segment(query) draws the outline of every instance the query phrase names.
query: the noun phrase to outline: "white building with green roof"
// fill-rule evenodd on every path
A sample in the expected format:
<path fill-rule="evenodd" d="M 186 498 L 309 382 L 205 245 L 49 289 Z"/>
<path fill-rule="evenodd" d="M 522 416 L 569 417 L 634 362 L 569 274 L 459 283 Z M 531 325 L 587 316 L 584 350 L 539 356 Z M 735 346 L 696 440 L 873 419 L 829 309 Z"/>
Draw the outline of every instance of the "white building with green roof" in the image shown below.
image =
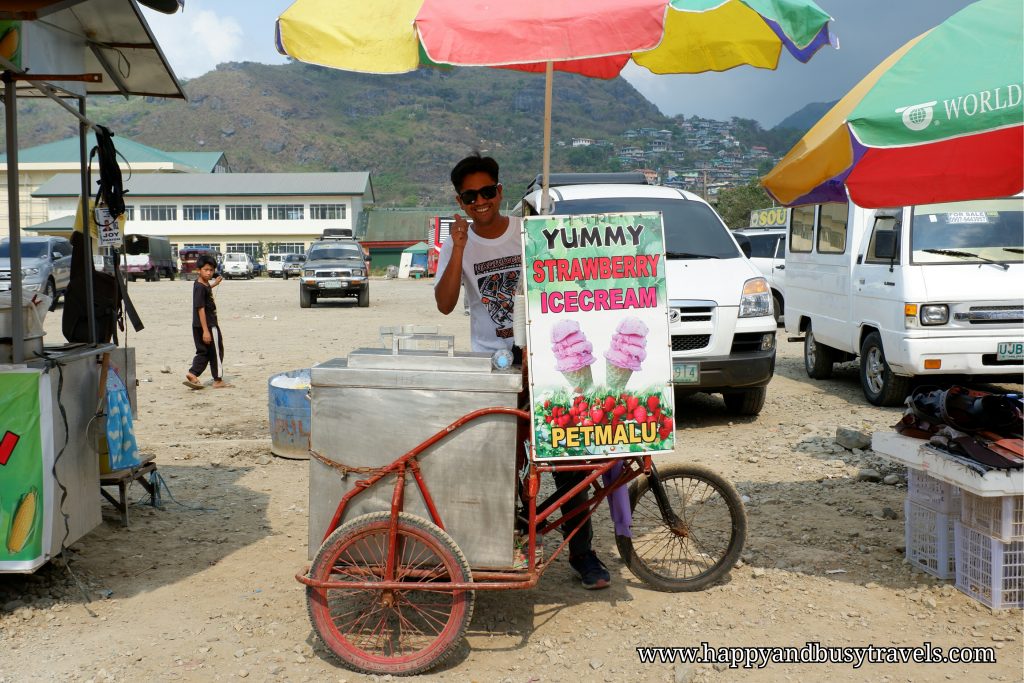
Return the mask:
<path fill-rule="evenodd" d="M 32 196 L 37 189 L 58 173 L 78 173 L 80 169 L 80 138 L 75 136 L 66 139 L 20 150 L 18 155 L 19 175 L 20 221 L 23 229 L 50 220 L 46 198 Z M 168 152 L 151 147 L 127 138 L 115 135 L 112 141 L 122 157 L 121 164 L 124 175 L 163 173 L 201 174 L 230 172 L 230 168 L 224 153 L 219 151 L 201 152 Z M 0 194 L 0 225 L 7 225 L 9 212 L 7 193 Z M 0 187 L 7 187 L 7 157 L 4 153 L 0 158 Z M 98 177 L 98 164 L 93 160 L 93 174 Z"/>
<path fill-rule="evenodd" d="M 127 234 L 163 235 L 179 249 L 209 245 L 223 252 L 232 251 L 246 252 L 255 257 L 263 253 L 301 253 L 328 228 L 357 229 L 360 213 L 375 201 L 369 172 L 326 172 L 322 173 L 162 173 L 134 174 L 124 180 Z M 47 201 L 48 211 L 46 232 L 55 233 L 69 230 L 79 205 L 80 181 L 78 174 L 65 173 L 53 176 L 33 193 L 32 197 Z"/>

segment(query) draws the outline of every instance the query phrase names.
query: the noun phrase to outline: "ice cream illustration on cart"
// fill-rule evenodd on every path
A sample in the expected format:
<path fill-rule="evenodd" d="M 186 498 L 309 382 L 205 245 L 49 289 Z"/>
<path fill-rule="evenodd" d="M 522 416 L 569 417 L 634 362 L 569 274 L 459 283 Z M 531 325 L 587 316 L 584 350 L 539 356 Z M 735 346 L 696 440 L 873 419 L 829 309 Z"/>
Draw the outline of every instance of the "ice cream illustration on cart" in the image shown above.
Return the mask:
<path fill-rule="evenodd" d="M 627 384 L 634 371 L 640 370 L 641 366 L 647 355 L 646 348 L 647 336 L 649 331 L 646 325 L 636 317 L 628 317 L 620 321 L 612 337 L 610 346 L 605 353 L 606 365 L 606 382 L 613 391 L 621 391 Z"/>
<path fill-rule="evenodd" d="M 578 321 L 567 319 L 554 324 L 551 332 L 552 351 L 556 361 L 556 368 L 576 391 L 583 392 L 592 386 L 593 382 L 591 366 L 597 360 L 593 354 L 593 344 L 587 340 L 585 333 L 581 330 Z"/>

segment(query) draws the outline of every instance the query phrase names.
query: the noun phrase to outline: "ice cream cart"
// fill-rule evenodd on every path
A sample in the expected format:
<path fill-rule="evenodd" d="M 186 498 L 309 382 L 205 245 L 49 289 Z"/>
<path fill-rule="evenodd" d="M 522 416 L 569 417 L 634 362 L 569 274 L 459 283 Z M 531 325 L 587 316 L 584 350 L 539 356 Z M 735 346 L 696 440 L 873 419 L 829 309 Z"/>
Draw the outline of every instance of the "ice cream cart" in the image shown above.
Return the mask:
<path fill-rule="evenodd" d="M 559 528 L 569 516 L 590 515 L 614 491 L 627 487 L 633 537 L 616 536 L 618 551 L 631 571 L 652 588 L 665 591 L 697 591 L 721 579 L 737 561 L 744 542 L 746 523 L 743 505 L 733 486 L 709 469 L 692 465 L 656 467 L 650 456 L 548 465 L 530 462 L 525 472 L 517 473 L 514 454 L 517 422 L 530 420 L 529 414 L 515 407 L 522 380 L 519 369 L 497 370 L 488 354 L 362 349 L 311 368 L 312 422 L 310 473 L 310 567 L 295 577 L 305 586 L 310 619 L 323 642 L 351 669 L 378 674 L 411 675 L 438 665 L 458 646 L 472 617 L 475 591 L 533 588 L 576 531 L 571 532 L 546 557 L 540 552 L 542 536 Z M 541 474 L 559 469 L 585 472 L 583 482 L 554 500 L 538 502 Z M 525 558 L 516 556 L 516 489 L 521 478 Z M 593 488 L 587 503 L 570 515 L 559 514 L 560 505 L 580 491 Z M 384 445 L 406 452 L 396 458 L 383 451 Z"/>
<path fill-rule="evenodd" d="M 436 666 L 456 649 L 471 619 L 476 591 L 532 588 L 600 504 L 608 499 L 615 525 L 617 550 L 630 571 L 653 589 L 670 592 L 699 590 L 721 579 L 737 561 L 745 540 L 745 511 L 735 488 L 713 471 L 689 464 L 656 466 L 652 455 L 674 450 L 670 343 L 660 213 L 531 218 L 524 221 L 524 269 L 533 281 L 513 305 L 503 287 L 492 293 L 496 307 L 507 305 L 528 348 L 530 410 L 521 409 L 524 372 L 501 362 L 502 354 L 455 352 L 452 338 L 435 350 L 403 349 L 398 335 L 390 348 L 361 349 L 311 368 L 310 567 L 295 577 L 304 584 L 312 626 L 326 645 L 351 669 L 378 674 L 411 675 Z M 566 249 L 562 264 L 540 242 L 562 230 L 610 235 L 603 248 Z M 577 477 L 541 501 L 541 474 L 571 472 Z M 562 528 L 563 538 L 553 549 L 543 547 L 542 537 Z M 593 265 L 591 278 L 572 276 L 582 259 Z M 529 267 L 532 253 L 551 266 L 547 271 Z M 575 306 L 585 298 L 605 305 Z"/>

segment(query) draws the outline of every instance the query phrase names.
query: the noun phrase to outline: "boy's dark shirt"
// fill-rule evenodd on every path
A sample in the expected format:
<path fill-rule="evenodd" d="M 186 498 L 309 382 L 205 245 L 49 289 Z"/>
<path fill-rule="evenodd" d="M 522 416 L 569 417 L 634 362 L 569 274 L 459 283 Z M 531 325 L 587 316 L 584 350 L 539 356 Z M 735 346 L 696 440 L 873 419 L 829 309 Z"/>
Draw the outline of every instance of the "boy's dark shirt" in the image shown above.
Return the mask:
<path fill-rule="evenodd" d="M 206 312 L 206 321 L 209 329 L 217 325 L 217 320 L 216 305 L 212 292 L 212 288 L 203 284 L 198 279 L 194 282 L 193 293 L 193 309 L 192 323 L 193 327 L 200 328 L 202 327 L 199 316 L 199 309 L 205 308 Z"/>

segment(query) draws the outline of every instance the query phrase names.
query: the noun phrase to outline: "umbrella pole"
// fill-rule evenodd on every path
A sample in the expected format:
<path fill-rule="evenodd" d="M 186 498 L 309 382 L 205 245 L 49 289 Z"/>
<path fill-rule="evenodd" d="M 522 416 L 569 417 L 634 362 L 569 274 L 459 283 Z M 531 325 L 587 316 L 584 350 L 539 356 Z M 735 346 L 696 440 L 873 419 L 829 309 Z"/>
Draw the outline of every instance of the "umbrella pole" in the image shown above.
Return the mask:
<path fill-rule="evenodd" d="M 541 215 L 547 215 L 550 211 L 549 180 L 550 170 L 551 124 L 552 115 L 553 71 L 553 62 L 547 61 L 545 71 L 545 95 L 544 118 L 542 173 L 542 190 Z"/>
<path fill-rule="evenodd" d="M 24 320 L 22 298 L 23 287 L 21 265 L 20 191 L 19 186 L 16 98 L 16 83 L 12 72 L 6 69 L 3 73 L 7 161 L 8 188 L 9 236 L 9 254 L 11 281 L 11 299 L 12 363 L 17 364 L 24 362 Z"/>

